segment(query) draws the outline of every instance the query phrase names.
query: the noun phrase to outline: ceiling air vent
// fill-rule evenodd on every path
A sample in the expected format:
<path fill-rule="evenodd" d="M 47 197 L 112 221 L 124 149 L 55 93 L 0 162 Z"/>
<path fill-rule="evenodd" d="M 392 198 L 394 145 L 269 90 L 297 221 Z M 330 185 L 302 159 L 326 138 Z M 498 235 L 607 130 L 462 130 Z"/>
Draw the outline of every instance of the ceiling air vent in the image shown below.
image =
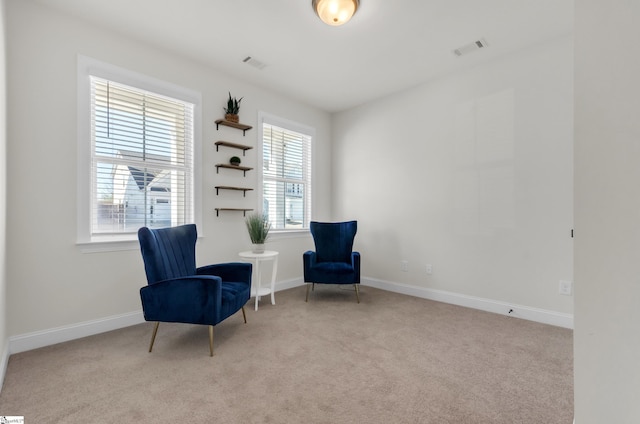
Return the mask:
<path fill-rule="evenodd" d="M 248 56 L 242 61 L 260 70 L 264 69 L 266 66 L 266 64 L 250 56 Z"/>
<path fill-rule="evenodd" d="M 483 38 L 480 39 L 466 45 L 460 47 L 452 51 L 457 56 L 462 56 L 477 50 L 487 47 L 488 45 L 485 39 Z"/>

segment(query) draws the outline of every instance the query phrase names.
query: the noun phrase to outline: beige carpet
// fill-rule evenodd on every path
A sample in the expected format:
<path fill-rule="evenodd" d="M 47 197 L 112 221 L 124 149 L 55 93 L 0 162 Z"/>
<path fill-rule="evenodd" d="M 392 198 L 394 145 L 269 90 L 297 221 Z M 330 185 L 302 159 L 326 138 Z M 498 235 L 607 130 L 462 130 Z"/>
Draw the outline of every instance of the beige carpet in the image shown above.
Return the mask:
<path fill-rule="evenodd" d="M 22 415 L 27 423 L 376 423 L 571 424 L 573 415 L 572 334 L 569 330 L 368 288 L 361 287 L 361 303 L 357 305 L 354 292 L 335 286 L 317 286 L 306 304 L 304 286 L 276 293 L 276 306 L 263 300 L 257 313 L 247 304 L 247 325 L 239 312 L 215 328 L 215 357 L 209 357 L 207 327 L 178 324 L 161 324 L 153 353 L 147 351 L 153 324 L 148 323 L 11 356 L 0 398 L 0 415 Z"/>

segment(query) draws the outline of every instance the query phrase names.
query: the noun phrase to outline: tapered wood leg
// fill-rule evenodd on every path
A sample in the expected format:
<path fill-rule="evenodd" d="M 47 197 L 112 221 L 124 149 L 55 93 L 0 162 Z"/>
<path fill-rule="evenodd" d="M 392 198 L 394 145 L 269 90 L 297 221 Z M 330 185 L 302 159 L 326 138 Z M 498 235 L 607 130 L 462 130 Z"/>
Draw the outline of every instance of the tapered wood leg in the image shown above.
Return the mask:
<path fill-rule="evenodd" d="M 209 327 L 209 342 L 210 352 L 210 356 L 212 356 L 214 355 L 213 350 L 213 331 L 214 327 L 215 326 L 211 325 Z"/>
<path fill-rule="evenodd" d="M 308 298 L 309 292 L 310 284 L 307 284 L 306 291 L 306 297 L 305 302 L 308 302 Z"/>
<path fill-rule="evenodd" d="M 152 352 L 152 350 L 155 340 L 159 325 L 159 322 L 156 322 L 152 335 L 152 336 L 149 348 L 149 352 Z"/>
<path fill-rule="evenodd" d="M 246 314 L 244 306 L 243 305 L 242 310 L 244 321 L 245 325 L 247 322 Z"/>
<path fill-rule="evenodd" d="M 359 305 L 360 301 L 359 296 L 359 291 L 358 284 L 354 284 L 356 296 L 357 298 L 357 302 Z"/>

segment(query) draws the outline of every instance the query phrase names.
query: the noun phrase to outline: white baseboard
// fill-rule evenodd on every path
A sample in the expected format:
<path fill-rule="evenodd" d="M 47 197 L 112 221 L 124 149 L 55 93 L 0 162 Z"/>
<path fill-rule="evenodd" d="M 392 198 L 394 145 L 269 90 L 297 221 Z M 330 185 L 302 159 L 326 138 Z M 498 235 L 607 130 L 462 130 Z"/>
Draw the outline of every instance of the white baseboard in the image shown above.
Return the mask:
<path fill-rule="evenodd" d="M 290 280 L 284 281 L 276 282 L 276 292 L 289 289 L 296 287 L 304 286 L 304 281 L 301 276 L 298 278 L 294 278 Z"/>
<path fill-rule="evenodd" d="M 5 344 L 4 343 L 5 347 L 2 353 L 2 355 L 0 359 L 0 391 L 1 393 L 2 389 L 8 365 L 9 357 L 10 356 L 9 349 L 9 344 L 8 339 Z"/>
<path fill-rule="evenodd" d="M 292 279 L 280 282 L 276 282 L 275 286 L 275 290 L 276 292 L 300 286 L 302 286 L 305 284 L 303 279 L 304 278 L 300 277 L 298 278 Z"/>
<path fill-rule="evenodd" d="M 573 329 L 573 315 L 516 304 L 509 303 L 439 290 L 413 286 L 366 277 L 362 277 L 361 282 L 362 286 L 368 286 L 388 291 L 466 307 L 537 322 L 565 328 Z M 276 283 L 276 291 L 288 289 L 304 285 L 303 278 L 298 278 L 284 282 Z"/>
<path fill-rule="evenodd" d="M 60 343 L 126 327 L 138 324 L 143 323 L 144 319 L 142 310 L 128 313 L 56 328 L 10 337 L 8 345 L 8 350 L 2 359 L 5 365 L 5 369 L 0 369 L 0 373 L 5 370 L 9 355 Z M 295 279 L 279 282 L 275 286 L 276 291 L 280 291 L 299 286 L 304 284 L 302 278 Z M 3 377 L 0 381 L 4 381 Z"/>
<path fill-rule="evenodd" d="M 573 329 L 573 315 L 566 314 L 519 305 L 438 290 L 412 286 L 370 278 L 363 278 L 361 282 L 363 286 L 369 286 L 388 291 L 481 310 L 567 328 Z M 10 337 L 8 346 L 0 360 L 0 377 L 3 377 L 9 355 L 97 334 L 139 324 L 145 321 L 141 310 L 133 312 L 51 329 Z M 304 285 L 303 278 L 297 278 L 275 283 L 276 292 Z"/>
<path fill-rule="evenodd" d="M 360 283 L 364 286 L 369 286 L 384 290 L 456 305 L 523 319 L 566 328 L 573 329 L 573 315 L 515 304 L 460 294 L 452 292 L 419 287 L 369 278 L 363 278 Z"/>
<path fill-rule="evenodd" d="M 144 319 L 142 310 L 128 313 L 56 328 L 10 337 L 8 345 L 8 350 L 2 360 L 4 360 L 5 368 L 0 370 L 0 373 L 4 371 L 10 354 L 18 353 L 60 343 L 130 326 L 143 323 Z M 302 285 L 304 284 L 302 278 L 298 278 L 277 283 L 275 287 L 276 291 L 284 290 Z M 4 381 L 3 377 L 0 381 Z"/>
<path fill-rule="evenodd" d="M 51 345 L 76 339 L 106 332 L 138 324 L 144 322 L 144 318 L 141 310 L 138 311 L 104 318 L 56 328 L 10 337 L 9 342 L 9 350 L 10 354 L 18 353 Z"/>
<path fill-rule="evenodd" d="M 438 290 L 418 287 L 369 278 L 363 278 L 360 284 L 383 290 L 481 310 L 567 328 L 573 329 L 573 315 L 566 314 L 519 305 Z M 144 318 L 141 310 L 133 312 L 51 329 L 10 337 L 0 359 L 0 392 L 4 381 L 10 355 L 114 330 L 143 323 Z M 304 285 L 302 277 L 276 283 L 275 290 L 280 291 Z"/>

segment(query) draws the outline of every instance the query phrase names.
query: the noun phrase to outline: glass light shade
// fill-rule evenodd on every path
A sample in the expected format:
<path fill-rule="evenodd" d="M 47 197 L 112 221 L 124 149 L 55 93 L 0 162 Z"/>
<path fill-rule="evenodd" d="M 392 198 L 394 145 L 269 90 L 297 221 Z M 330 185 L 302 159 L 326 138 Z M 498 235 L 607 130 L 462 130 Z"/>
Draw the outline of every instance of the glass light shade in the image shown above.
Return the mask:
<path fill-rule="evenodd" d="M 312 0 L 312 6 L 322 21 L 331 26 L 339 26 L 349 21 L 358 8 L 359 2 L 358 0 Z"/>

